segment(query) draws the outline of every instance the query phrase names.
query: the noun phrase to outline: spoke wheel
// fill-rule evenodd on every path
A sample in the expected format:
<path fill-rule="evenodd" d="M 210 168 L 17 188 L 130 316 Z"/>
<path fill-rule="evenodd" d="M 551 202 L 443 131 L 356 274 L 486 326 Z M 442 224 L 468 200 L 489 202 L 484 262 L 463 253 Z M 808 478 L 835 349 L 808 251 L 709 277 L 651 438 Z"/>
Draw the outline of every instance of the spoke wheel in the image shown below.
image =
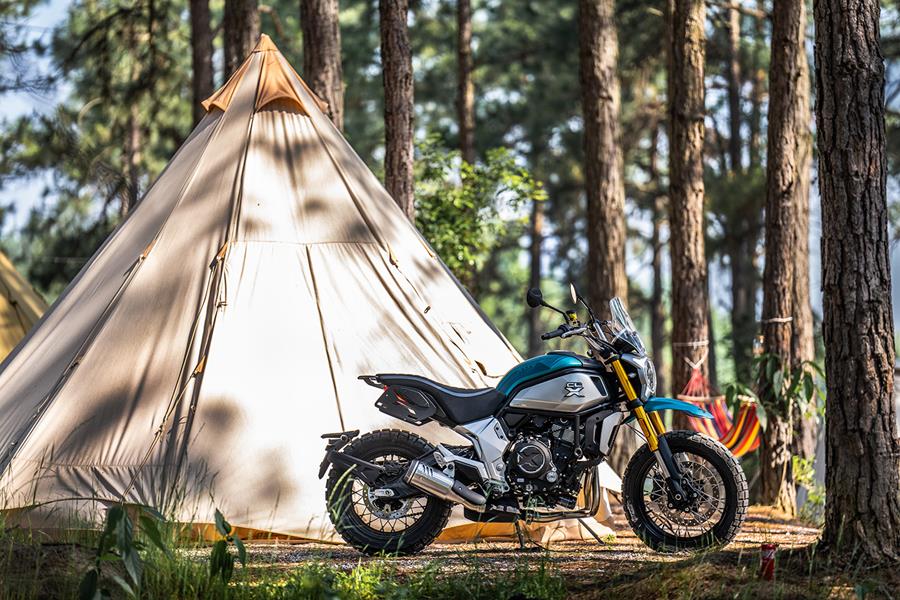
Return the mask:
<path fill-rule="evenodd" d="M 339 534 L 350 544 L 368 554 L 392 553 L 407 554 L 418 552 L 433 541 L 446 525 L 450 512 L 450 503 L 426 494 L 401 499 L 388 497 L 380 492 L 383 486 L 395 481 L 402 476 L 411 461 L 435 451 L 428 442 L 412 433 L 393 430 L 383 430 L 367 434 L 355 440 L 344 449 L 345 453 L 383 467 L 385 471 L 371 486 L 357 477 L 354 470 L 331 467 L 326 485 L 326 498 L 331 520 Z"/>
<path fill-rule="evenodd" d="M 748 494 L 746 478 L 737 460 L 720 442 L 698 433 L 679 431 L 666 434 L 666 439 L 683 476 L 682 486 L 689 497 L 688 502 L 676 503 L 670 497 L 667 484 L 654 454 L 645 445 L 632 457 L 623 481 L 623 486 L 626 515 L 634 531 L 643 541 L 656 550 L 669 552 L 682 550 L 699 549 L 725 544 L 733 540 L 743 522 L 747 510 Z"/>

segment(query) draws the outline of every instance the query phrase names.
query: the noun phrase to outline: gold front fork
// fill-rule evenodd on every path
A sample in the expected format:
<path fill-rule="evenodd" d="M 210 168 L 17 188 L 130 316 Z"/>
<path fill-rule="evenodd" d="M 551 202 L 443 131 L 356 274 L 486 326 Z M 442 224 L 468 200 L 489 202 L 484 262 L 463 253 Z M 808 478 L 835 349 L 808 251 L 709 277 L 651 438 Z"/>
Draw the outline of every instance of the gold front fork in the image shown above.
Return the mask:
<path fill-rule="evenodd" d="M 643 406 L 638 406 L 632 410 L 635 417 L 643 433 L 647 440 L 650 450 L 654 452 L 658 450 L 658 436 L 665 433 L 665 429 L 659 414 L 655 412 L 648 415 Z M 637 395 L 620 361 L 617 358 L 612 364 L 628 400 L 631 402 L 637 399 Z"/>

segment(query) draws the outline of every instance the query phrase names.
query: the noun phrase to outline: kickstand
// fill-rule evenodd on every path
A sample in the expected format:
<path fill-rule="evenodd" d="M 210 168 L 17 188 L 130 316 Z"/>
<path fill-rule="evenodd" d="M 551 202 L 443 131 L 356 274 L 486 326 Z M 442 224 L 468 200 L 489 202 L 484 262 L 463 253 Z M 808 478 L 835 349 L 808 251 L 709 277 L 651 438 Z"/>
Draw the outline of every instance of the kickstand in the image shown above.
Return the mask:
<path fill-rule="evenodd" d="M 519 544 L 519 550 L 525 550 L 526 548 L 524 534 L 521 527 L 519 519 L 514 522 L 515 529 Z"/>
<path fill-rule="evenodd" d="M 599 536 L 586 522 L 583 518 L 577 518 L 578 522 L 586 529 L 587 529 L 592 536 L 600 545 L 605 545 L 605 543 Z"/>

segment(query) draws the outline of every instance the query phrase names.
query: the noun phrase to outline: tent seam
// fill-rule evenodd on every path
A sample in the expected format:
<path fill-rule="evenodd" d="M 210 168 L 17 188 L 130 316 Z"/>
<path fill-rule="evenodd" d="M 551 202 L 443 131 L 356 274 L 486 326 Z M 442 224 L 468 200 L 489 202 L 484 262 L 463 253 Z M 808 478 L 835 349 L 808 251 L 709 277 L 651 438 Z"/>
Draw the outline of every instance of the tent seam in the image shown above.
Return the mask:
<path fill-rule="evenodd" d="M 324 318 L 322 312 L 318 288 L 309 248 L 306 248 L 306 252 L 310 276 L 313 284 L 313 291 L 315 296 L 317 312 L 322 333 L 322 337 L 323 345 L 328 362 L 340 425 L 342 430 L 345 430 L 345 424 L 343 416 L 331 354 L 326 333 Z"/>

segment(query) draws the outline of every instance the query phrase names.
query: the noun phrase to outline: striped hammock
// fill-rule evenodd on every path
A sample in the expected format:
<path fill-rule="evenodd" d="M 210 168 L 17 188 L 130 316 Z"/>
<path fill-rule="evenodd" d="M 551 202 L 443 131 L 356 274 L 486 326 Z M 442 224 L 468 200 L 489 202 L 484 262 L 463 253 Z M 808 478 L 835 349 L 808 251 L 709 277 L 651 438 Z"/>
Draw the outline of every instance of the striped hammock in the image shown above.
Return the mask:
<path fill-rule="evenodd" d="M 731 412 L 726 404 L 724 395 L 713 394 L 709 382 L 703 375 L 700 369 L 695 367 L 687 384 L 677 398 L 694 404 L 710 412 L 713 416 L 712 420 L 693 417 L 688 417 L 689 424 L 694 430 L 719 440 L 738 458 L 757 449 L 760 443 L 760 425 L 757 414 L 757 405 L 754 399 L 747 397 L 742 397 L 737 417 L 733 419 Z"/>

